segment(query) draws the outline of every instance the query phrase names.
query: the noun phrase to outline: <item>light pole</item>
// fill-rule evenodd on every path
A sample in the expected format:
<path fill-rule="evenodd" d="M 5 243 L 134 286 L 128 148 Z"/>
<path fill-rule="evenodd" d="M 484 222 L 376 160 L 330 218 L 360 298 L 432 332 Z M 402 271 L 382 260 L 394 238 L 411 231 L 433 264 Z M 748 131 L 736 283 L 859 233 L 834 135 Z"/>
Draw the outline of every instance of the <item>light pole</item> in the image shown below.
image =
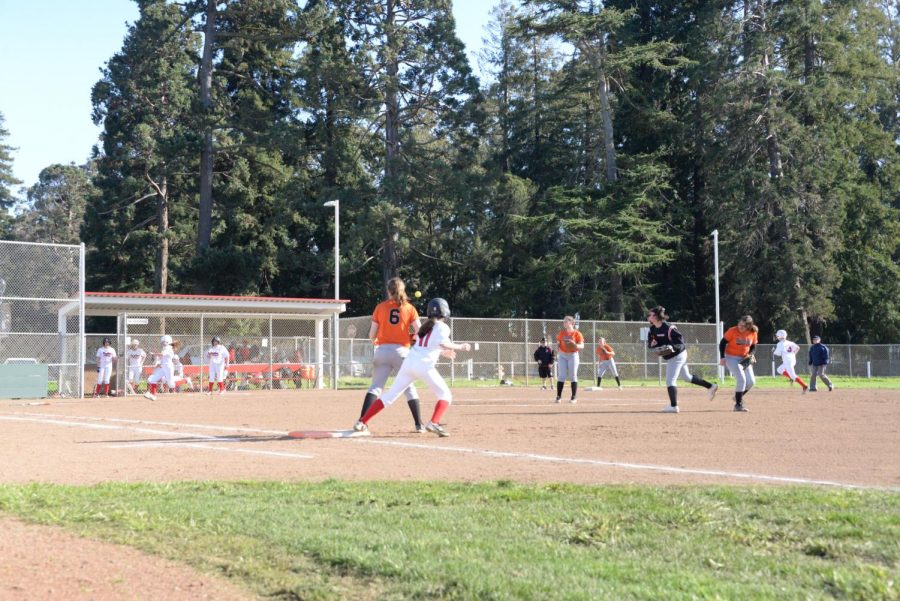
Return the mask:
<path fill-rule="evenodd" d="M 339 249 L 339 200 L 324 202 L 323 207 L 334 207 L 335 238 L 334 245 L 334 290 L 335 300 L 339 300 L 340 296 L 339 285 L 340 281 L 339 262 L 340 258 Z M 339 317 L 337 312 L 333 313 L 332 334 L 332 388 L 337 389 L 339 357 L 339 342 L 338 338 Z"/>
<path fill-rule="evenodd" d="M 712 234 L 714 255 L 714 276 L 715 298 L 715 314 L 716 346 L 718 349 L 718 343 L 724 334 L 721 330 L 720 311 L 719 276 L 718 251 L 718 230 L 713 230 Z M 720 382 L 724 382 L 724 367 L 719 364 L 717 371 Z"/>

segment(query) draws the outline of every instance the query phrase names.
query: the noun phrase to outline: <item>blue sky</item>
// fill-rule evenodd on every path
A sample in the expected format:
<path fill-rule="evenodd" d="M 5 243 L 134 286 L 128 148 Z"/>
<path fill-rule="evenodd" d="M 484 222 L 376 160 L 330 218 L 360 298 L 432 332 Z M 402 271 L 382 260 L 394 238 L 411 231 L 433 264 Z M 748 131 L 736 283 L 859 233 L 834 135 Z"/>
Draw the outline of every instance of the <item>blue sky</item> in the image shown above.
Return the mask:
<path fill-rule="evenodd" d="M 4 143 L 17 148 L 13 153 L 13 173 L 26 186 L 33 185 L 42 169 L 54 163 L 83 163 L 89 156 L 100 131 L 91 121 L 90 93 L 105 63 L 121 46 L 128 24 L 137 19 L 137 5 L 132 0 L 0 0 L 0 112 L 5 118 L 4 127 L 10 134 Z M 484 29 L 496 0 L 453 0 L 459 36 L 467 47 L 472 67 L 477 71 L 476 54 L 485 35 Z"/>

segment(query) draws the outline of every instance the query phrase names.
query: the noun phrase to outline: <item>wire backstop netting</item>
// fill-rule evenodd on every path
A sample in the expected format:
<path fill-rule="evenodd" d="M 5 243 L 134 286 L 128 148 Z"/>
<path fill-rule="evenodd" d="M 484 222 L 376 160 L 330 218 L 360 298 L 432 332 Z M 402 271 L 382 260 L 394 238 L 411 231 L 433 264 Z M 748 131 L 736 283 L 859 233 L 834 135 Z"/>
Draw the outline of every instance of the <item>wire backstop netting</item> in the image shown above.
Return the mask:
<path fill-rule="evenodd" d="M 47 366 L 47 383 L 46 395 L 80 396 L 83 379 L 81 339 L 84 328 L 83 305 L 84 283 L 84 246 L 0 241 L 0 364 L 7 366 Z"/>

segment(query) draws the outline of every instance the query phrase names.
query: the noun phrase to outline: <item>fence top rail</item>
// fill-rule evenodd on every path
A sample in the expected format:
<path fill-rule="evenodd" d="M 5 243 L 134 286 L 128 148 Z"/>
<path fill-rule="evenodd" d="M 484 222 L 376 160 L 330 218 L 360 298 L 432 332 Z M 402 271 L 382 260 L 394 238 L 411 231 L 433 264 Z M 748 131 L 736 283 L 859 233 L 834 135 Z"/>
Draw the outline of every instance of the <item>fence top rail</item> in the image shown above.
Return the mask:
<path fill-rule="evenodd" d="M 273 319 L 302 320 L 309 321 L 330 319 L 333 315 L 329 314 L 285 313 L 249 313 L 208 311 L 204 312 L 171 310 L 150 312 L 146 311 L 122 311 L 118 313 L 127 318 L 154 317 L 182 318 L 189 317 L 211 319 L 227 318 L 232 319 Z M 98 316 L 89 310 L 85 313 L 90 316 Z M 103 315 L 108 316 L 105 312 Z"/>
<path fill-rule="evenodd" d="M 76 245 L 55 243 L 33 242 L 10 240 L 0 240 L 0 244 L 19 245 L 26 245 L 46 247 L 54 247 L 76 249 L 80 249 L 82 245 Z"/>

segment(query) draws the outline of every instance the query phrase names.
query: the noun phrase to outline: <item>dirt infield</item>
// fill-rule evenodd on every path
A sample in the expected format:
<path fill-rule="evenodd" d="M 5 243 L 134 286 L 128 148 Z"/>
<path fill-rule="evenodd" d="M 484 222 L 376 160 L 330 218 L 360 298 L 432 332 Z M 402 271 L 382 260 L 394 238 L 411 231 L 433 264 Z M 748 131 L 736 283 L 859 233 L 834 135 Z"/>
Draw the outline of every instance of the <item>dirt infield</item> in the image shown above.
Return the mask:
<path fill-rule="evenodd" d="M 551 391 L 519 388 L 456 389 L 456 400 L 444 418 L 450 438 L 414 433 L 406 404 L 402 399 L 371 421 L 371 438 L 297 440 L 285 438 L 290 430 L 348 429 L 357 417 L 364 391 L 285 391 L 249 393 L 161 395 L 155 403 L 140 397 L 50 401 L 46 406 L 14 401 L 0 402 L 4 444 L 0 449 L 0 481 L 84 484 L 109 481 L 238 480 L 407 479 L 557 481 L 584 483 L 793 483 L 816 482 L 869 487 L 900 487 L 900 469 L 896 463 L 900 442 L 900 392 L 893 390 L 840 390 L 801 395 L 798 388 L 752 391 L 747 398 L 750 414 L 733 413 L 729 390 L 710 403 L 701 387 L 682 387 L 681 414 L 661 414 L 665 392 L 661 387 L 580 392 L 578 404 L 553 404 Z M 423 397 L 423 414 L 430 415 L 434 399 Z"/>
<path fill-rule="evenodd" d="M 665 388 L 631 388 L 580 392 L 577 404 L 553 404 L 553 392 L 530 388 L 457 389 L 445 422 L 450 438 L 414 433 L 410 413 L 402 399 L 371 421 L 371 438 L 297 440 L 286 437 L 288 431 L 346 429 L 357 419 L 364 391 L 285 391 L 249 393 L 161 395 L 155 403 L 139 397 L 51 401 L 45 404 L 1 400 L 0 483 L 50 482 L 71 484 L 187 480 L 268 480 L 379 479 L 479 481 L 505 479 L 527 482 L 801 485 L 900 488 L 900 390 L 840 390 L 803 395 L 786 385 L 778 390 L 753 390 L 745 399 L 751 413 L 733 413 L 730 390 L 724 390 L 710 403 L 703 388 L 681 387 L 681 414 L 660 414 L 665 404 Z M 164 599 L 197 599 L 218 584 L 200 585 L 176 576 Z M 0 533 L 7 539 L 20 525 L 0 520 Z M 434 400 L 425 393 L 422 411 L 427 420 Z M 0 598 L 28 598 L 0 587 Z M 119 599 L 113 594 L 66 598 Z M 83 576 L 102 582 L 103 573 Z"/>

